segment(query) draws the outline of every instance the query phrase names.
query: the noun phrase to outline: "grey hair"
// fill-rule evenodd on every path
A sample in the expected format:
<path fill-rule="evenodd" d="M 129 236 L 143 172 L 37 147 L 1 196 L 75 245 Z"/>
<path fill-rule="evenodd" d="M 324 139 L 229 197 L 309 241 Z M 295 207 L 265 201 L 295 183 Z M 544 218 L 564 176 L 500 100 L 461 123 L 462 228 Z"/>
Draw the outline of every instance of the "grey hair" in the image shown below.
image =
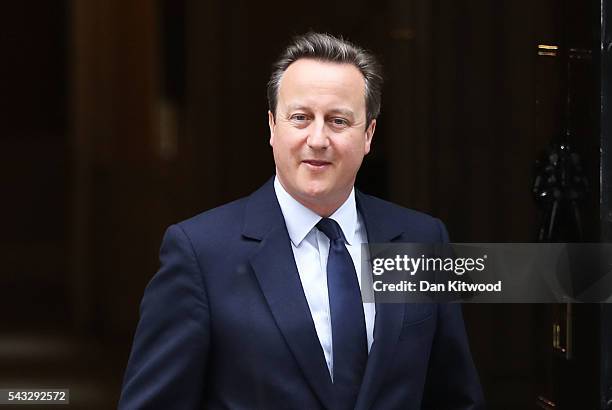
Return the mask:
<path fill-rule="evenodd" d="M 383 82 L 382 69 L 374 55 L 362 48 L 342 38 L 335 37 L 326 33 L 310 32 L 293 38 L 292 43 L 288 45 L 273 66 L 273 70 L 267 86 L 268 105 L 272 115 L 276 115 L 277 102 L 281 79 L 284 73 L 291 64 L 300 59 L 307 58 L 328 62 L 352 64 L 359 69 L 364 78 L 365 82 L 366 127 L 370 125 L 371 121 L 377 118 L 380 112 L 382 86 Z"/>

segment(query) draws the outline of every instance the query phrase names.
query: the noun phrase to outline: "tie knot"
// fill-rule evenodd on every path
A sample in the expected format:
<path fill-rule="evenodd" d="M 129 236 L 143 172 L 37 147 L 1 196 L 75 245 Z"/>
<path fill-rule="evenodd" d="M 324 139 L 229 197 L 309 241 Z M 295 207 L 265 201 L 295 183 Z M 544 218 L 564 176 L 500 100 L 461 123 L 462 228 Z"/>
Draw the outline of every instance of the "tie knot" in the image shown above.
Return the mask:
<path fill-rule="evenodd" d="M 341 229 L 339 225 L 335 220 L 328 218 L 323 218 L 317 223 L 316 227 L 328 237 L 332 241 L 343 238 L 343 234 Z"/>

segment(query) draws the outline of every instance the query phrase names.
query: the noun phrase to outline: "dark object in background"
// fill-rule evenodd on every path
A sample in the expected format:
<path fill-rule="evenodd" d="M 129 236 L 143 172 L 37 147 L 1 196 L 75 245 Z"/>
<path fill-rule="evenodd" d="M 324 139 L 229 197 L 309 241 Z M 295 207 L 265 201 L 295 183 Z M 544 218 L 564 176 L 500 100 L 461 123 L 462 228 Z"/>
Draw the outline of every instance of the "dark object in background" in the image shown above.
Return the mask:
<path fill-rule="evenodd" d="M 553 143 L 547 150 L 543 159 L 536 161 L 536 175 L 533 190 L 534 195 L 542 214 L 538 238 L 538 242 L 558 242 L 581 241 L 584 236 L 579 204 L 584 200 L 588 191 L 588 183 L 583 171 L 579 155 L 571 149 L 570 145 L 566 143 Z"/>

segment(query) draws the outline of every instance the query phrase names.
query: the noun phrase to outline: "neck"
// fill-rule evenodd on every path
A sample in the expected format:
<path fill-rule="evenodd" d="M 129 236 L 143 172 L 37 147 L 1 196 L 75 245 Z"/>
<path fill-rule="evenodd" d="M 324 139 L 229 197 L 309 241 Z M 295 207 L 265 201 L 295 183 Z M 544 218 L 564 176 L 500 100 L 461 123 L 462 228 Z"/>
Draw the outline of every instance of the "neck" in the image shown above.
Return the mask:
<path fill-rule="evenodd" d="M 299 202 L 306 207 L 320 216 L 326 218 L 332 215 L 344 202 L 346 198 L 339 203 L 335 203 L 332 205 L 327 205 L 314 202 L 315 203 L 309 203 L 301 200 L 297 198 L 294 198 Z"/>

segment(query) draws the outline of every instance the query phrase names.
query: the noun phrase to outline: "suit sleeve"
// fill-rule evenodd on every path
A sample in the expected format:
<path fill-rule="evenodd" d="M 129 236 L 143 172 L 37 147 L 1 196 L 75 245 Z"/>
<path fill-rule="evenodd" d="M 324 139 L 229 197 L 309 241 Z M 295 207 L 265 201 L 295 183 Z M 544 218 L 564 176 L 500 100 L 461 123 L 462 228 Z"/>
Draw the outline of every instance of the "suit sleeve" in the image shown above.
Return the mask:
<path fill-rule="evenodd" d="M 484 409 L 484 400 L 477 372 L 473 363 L 465 328 L 460 304 L 446 303 L 440 303 L 437 310 L 437 327 L 430 357 L 429 367 L 423 400 L 423 409 L 448 410 L 476 410 Z M 443 224 L 438 220 L 441 242 L 449 243 L 448 234 Z"/>
<path fill-rule="evenodd" d="M 190 240 L 179 225 L 173 225 L 165 232 L 160 251 L 160 268 L 146 288 L 140 308 L 140 317 L 125 375 L 118 409 L 144 409 L 201 408 L 204 388 L 209 342 L 209 311 L 202 276 Z"/>

